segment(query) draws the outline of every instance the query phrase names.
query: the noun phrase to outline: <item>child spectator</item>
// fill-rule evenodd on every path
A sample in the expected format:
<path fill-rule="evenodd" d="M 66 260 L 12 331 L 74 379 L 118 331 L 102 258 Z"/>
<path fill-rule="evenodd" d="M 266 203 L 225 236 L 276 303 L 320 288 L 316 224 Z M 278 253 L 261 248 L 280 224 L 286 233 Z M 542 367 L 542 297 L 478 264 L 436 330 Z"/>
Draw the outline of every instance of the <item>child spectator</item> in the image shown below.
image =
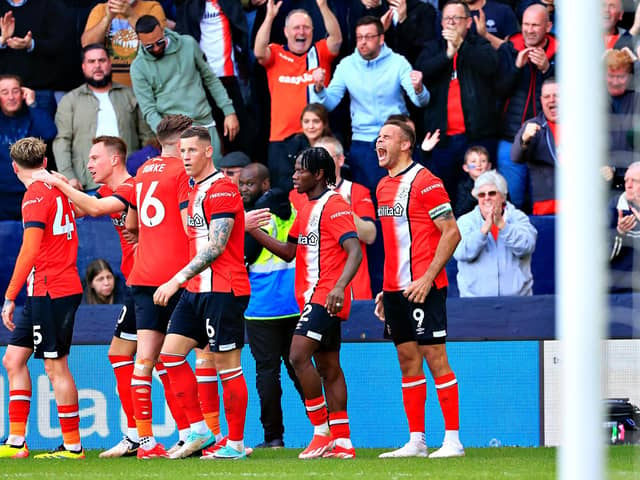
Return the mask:
<path fill-rule="evenodd" d="M 102 259 L 96 259 L 89 264 L 86 271 L 83 303 L 90 304 L 106 304 L 123 303 L 122 295 L 116 289 L 117 279 L 111 267 L 107 261 Z"/>
<path fill-rule="evenodd" d="M 462 215 L 471 211 L 476 206 L 477 201 L 471 193 L 476 179 L 483 173 L 491 169 L 491 163 L 488 151 L 485 147 L 478 145 L 470 147 L 465 153 L 462 169 L 468 174 L 459 183 L 455 194 L 456 198 L 454 209 L 455 218 L 459 218 Z"/>

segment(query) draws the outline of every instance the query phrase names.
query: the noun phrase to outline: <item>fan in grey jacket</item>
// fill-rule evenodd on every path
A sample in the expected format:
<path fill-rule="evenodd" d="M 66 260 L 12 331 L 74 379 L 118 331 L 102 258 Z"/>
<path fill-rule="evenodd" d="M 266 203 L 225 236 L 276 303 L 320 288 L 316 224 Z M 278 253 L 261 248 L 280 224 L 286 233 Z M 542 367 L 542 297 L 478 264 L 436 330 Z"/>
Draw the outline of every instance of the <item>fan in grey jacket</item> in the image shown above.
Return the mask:
<path fill-rule="evenodd" d="M 478 200 L 478 205 L 470 212 L 459 218 L 457 222 L 462 238 L 454 253 L 458 269 L 457 281 L 461 297 L 505 296 L 532 295 L 533 277 L 531 271 L 531 256 L 536 246 L 537 232 L 526 215 L 506 200 L 508 190 L 505 178 L 493 170 L 484 173 L 476 179 L 472 193 Z"/>

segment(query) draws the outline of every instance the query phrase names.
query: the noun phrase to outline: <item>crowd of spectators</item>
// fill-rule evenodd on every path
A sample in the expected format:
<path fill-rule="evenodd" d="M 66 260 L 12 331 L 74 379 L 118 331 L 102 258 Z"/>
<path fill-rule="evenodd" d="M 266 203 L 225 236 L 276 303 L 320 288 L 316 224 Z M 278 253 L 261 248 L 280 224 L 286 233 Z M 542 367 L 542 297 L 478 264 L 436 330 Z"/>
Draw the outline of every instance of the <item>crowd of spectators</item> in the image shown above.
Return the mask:
<path fill-rule="evenodd" d="M 390 115 L 405 115 L 428 148 L 417 149 L 413 156 L 443 180 L 458 218 L 473 209 L 481 225 L 489 222 L 472 194 L 482 173 L 494 167 L 504 178 L 505 214 L 547 215 L 556 213 L 554 172 L 560 140 L 558 83 L 554 80 L 559 41 L 556 37 L 554 0 L 154 0 L 0 0 L 0 220 L 19 220 L 23 187 L 14 177 L 7 149 L 20 138 L 37 135 L 48 143 L 48 166 L 64 174 L 75 189 L 91 192 L 98 187 L 86 165 L 92 138 L 102 135 L 121 136 L 130 154 L 129 172 L 159 151 L 154 132 L 163 115 L 180 113 L 192 117 L 195 124 L 208 127 L 214 142 L 214 161 L 218 167 L 224 155 L 244 156 L 237 170 L 254 161 L 269 167 L 271 187 L 289 192 L 295 156 L 324 136 L 336 137 L 344 165 L 339 174 L 369 189 L 371 199 L 384 172 L 378 167 L 375 143 L 380 127 Z M 602 0 L 604 59 L 610 103 L 609 156 L 601 171 L 615 201 L 635 179 L 626 169 L 637 159 L 634 147 L 638 130 L 633 121 L 639 105 L 632 78 L 639 51 L 640 17 L 629 1 Z M 634 231 L 628 219 L 612 238 Z M 484 232 L 485 240 L 500 245 L 499 237 Z M 372 270 L 372 291 L 380 288 Z M 636 211 L 624 208 L 623 220 Z M 371 246 L 370 255 L 382 253 Z"/>

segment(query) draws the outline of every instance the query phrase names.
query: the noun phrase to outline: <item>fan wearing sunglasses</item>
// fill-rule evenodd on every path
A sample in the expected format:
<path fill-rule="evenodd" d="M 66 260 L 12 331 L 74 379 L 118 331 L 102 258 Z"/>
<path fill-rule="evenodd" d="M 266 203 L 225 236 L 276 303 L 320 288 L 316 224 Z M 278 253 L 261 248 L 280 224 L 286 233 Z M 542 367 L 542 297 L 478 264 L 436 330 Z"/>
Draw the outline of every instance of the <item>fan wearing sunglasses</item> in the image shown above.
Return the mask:
<path fill-rule="evenodd" d="M 240 127 L 235 110 L 224 86 L 211 69 L 197 43 L 193 37 L 176 33 L 164 28 L 154 16 L 144 15 L 137 20 L 135 28 L 139 43 L 138 53 L 131 65 L 130 71 L 133 89 L 145 119 L 152 130 L 156 131 L 158 125 L 163 117 L 170 114 L 183 114 L 193 119 L 194 125 L 207 127 L 212 139 L 214 165 L 218 165 L 221 158 L 221 141 L 205 91 L 209 93 L 215 104 L 224 113 L 224 122 L 220 129 L 222 134 L 231 141 L 237 136 Z"/>
<path fill-rule="evenodd" d="M 528 216 L 506 200 L 508 191 L 505 178 L 494 170 L 490 170 L 479 176 L 475 181 L 472 194 L 478 201 L 478 205 L 470 212 L 460 217 L 457 222 L 462 238 L 454 253 L 458 268 L 457 281 L 461 297 L 533 295 L 533 277 L 531 271 L 531 257 L 536 245 L 537 233 Z"/>

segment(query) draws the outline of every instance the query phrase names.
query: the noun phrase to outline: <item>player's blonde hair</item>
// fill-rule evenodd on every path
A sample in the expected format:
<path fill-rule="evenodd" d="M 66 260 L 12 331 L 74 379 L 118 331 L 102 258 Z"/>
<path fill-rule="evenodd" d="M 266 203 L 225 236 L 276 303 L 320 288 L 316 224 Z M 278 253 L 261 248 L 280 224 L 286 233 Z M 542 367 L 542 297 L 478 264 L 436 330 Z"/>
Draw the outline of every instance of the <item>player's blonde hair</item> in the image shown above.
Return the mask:
<path fill-rule="evenodd" d="M 46 151 L 46 144 L 42 139 L 34 137 L 26 137 L 14 143 L 10 149 L 10 155 L 13 161 L 19 166 L 23 168 L 32 169 L 37 168 L 42 166 L 44 162 Z"/>

